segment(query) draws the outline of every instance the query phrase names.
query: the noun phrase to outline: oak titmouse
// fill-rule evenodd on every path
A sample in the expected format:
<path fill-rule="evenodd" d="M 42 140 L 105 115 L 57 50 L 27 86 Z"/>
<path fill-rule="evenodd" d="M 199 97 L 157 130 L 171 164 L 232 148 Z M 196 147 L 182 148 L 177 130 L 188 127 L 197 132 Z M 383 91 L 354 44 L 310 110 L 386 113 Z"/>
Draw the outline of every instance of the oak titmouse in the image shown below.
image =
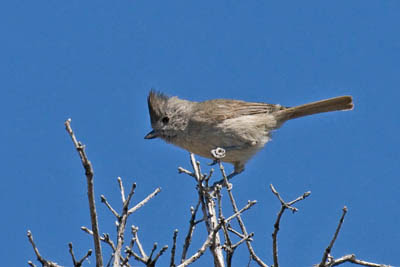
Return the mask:
<path fill-rule="evenodd" d="M 352 96 L 341 96 L 293 107 L 286 107 L 276 104 L 272 104 L 222 99 L 218 99 L 201 102 L 194 102 L 173 97 L 169 97 L 161 93 L 150 91 L 148 98 L 148 104 L 151 122 L 153 130 L 145 136 L 145 139 L 159 138 L 185 149 L 195 154 L 208 158 L 213 158 L 211 151 L 217 148 L 223 148 L 226 153 L 222 161 L 234 164 L 234 172 L 231 176 L 243 171 L 246 162 L 263 147 L 270 139 L 271 132 L 279 127 L 288 120 L 319 113 L 341 110 L 353 110 Z"/>

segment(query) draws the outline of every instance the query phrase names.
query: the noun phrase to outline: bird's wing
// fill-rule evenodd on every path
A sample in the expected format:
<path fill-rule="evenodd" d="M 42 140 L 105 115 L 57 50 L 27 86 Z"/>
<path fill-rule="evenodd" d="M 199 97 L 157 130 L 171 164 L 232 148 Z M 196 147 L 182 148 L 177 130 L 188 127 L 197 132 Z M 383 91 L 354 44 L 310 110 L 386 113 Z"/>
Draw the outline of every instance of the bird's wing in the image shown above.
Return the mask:
<path fill-rule="evenodd" d="M 239 117 L 243 116 L 261 114 L 266 114 L 285 109 L 287 108 L 280 105 L 254 102 L 248 102 L 236 100 L 218 99 L 202 102 L 198 103 L 198 108 L 195 109 L 194 115 L 193 119 L 202 121 L 206 120 L 216 122 L 221 122 L 225 120 Z"/>

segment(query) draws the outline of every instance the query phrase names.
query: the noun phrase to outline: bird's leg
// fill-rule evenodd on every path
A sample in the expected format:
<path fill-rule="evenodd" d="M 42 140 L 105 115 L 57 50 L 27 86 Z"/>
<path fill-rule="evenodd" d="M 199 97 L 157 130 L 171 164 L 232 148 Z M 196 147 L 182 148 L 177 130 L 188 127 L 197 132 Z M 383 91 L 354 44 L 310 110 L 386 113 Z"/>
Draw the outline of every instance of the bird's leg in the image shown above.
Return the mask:
<path fill-rule="evenodd" d="M 239 174 L 244 171 L 244 164 L 240 163 L 241 162 L 236 162 L 234 165 L 234 171 L 227 176 L 227 178 L 228 180 Z"/>
<path fill-rule="evenodd" d="M 229 180 L 235 176 L 241 173 L 239 172 L 234 171 L 228 175 L 227 178 Z"/>
<path fill-rule="evenodd" d="M 226 154 L 226 150 L 223 148 L 218 147 L 212 150 L 211 149 L 211 154 L 214 159 L 212 163 L 209 165 L 214 165 L 220 162 L 222 158 L 224 158 Z M 234 171 L 225 177 L 229 180 L 235 176 L 239 174 L 244 171 L 244 164 L 241 162 L 235 162 L 234 165 Z M 216 182 L 215 182 L 212 187 L 214 187 L 219 184 L 219 185 L 223 185 L 224 183 L 224 179 L 221 180 Z"/>

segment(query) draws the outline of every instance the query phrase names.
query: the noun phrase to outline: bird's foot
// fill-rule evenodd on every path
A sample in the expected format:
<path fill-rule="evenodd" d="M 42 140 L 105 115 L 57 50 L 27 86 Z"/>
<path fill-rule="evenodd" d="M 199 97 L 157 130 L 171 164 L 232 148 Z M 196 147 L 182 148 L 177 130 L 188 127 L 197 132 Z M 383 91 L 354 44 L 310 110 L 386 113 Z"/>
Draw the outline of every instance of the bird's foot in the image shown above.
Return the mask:
<path fill-rule="evenodd" d="M 218 162 L 217 158 L 216 160 L 215 158 L 214 160 L 206 165 L 211 166 L 213 166 L 217 164 Z"/>

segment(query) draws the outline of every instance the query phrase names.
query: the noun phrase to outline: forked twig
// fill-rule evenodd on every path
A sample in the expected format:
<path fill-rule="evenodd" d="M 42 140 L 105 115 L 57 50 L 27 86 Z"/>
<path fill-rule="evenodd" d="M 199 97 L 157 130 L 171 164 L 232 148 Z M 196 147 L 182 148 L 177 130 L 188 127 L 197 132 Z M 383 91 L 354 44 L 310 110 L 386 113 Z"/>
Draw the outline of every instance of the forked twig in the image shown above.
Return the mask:
<path fill-rule="evenodd" d="M 96 261 L 96 267 L 100 267 L 103 266 L 103 261 L 100 240 L 97 215 L 95 203 L 94 190 L 94 183 L 93 181 L 94 173 L 92 165 L 87 156 L 85 150 L 85 146 L 80 142 L 78 142 L 73 131 L 71 127 L 71 119 L 66 119 L 65 124 L 66 130 L 70 136 L 77 151 L 80 157 L 83 166 L 85 170 L 85 173 L 87 180 L 88 197 L 90 213 L 93 235 L 94 245 L 95 249 Z"/>
<path fill-rule="evenodd" d="M 277 240 L 278 232 L 280 228 L 280 221 L 283 214 L 286 209 L 290 209 L 292 212 L 296 212 L 298 209 L 294 207 L 290 206 L 297 202 L 302 200 L 309 196 L 311 193 L 310 191 L 306 192 L 301 196 L 292 201 L 291 201 L 287 203 L 282 199 L 280 195 L 277 191 L 272 184 L 270 184 L 270 188 L 273 193 L 279 200 L 281 204 L 281 208 L 277 216 L 276 223 L 275 221 L 274 227 L 274 231 L 272 235 L 273 243 L 273 255 L 274 267 L 278 267 L 279 266 L 278 257 L 278 251 Z"/>

